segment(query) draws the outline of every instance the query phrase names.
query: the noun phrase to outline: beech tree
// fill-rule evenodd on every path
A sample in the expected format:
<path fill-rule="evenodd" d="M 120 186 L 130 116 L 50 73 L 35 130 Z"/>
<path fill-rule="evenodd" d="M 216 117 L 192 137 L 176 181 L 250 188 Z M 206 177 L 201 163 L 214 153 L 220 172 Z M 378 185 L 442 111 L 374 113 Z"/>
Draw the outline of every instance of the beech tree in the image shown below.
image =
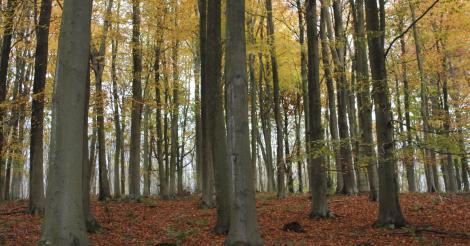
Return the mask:
<path fill-rule="evenodd" d="M 262 245 L 263 243 L 259 233 L 256 213 L 255 192 L 253 184 L 253 175 L 250 158 L 250 151 L 248 109 L 248 83 L 246 71 L 245 16 L 245 1 L 228 0 L 226 15 L 227 20 L 226 25 L 227 35 L 226 54 L 225 58 L 226 70 L 227 101 L 228 131 L 228 156 L 233 174 L 233 191 L 234 197 L 231 202 L 231 208 L 230 229 L 228 237 L 225 243 L 228 245 Z"/>
<path fill-rule="evenodd" d="M 82 183 L 83 148 L 84 144 L 83 130 L 85 126 L 83 119 L 85 108 L 87 74 L 90 48 L 90 38 L 91 34 L 90 27 L 92 3 L 87 0 L 74 2 L 67 0 L 63 2 L 63 10 L 58 53 L 56 82 L 54 87 L 53 110 L 53 117 L 47 191 L 46 196 L 45 217 L 40 245 L 88 245 L 88 240 L 85 228 L 82 198 L 83 194 Z"/>

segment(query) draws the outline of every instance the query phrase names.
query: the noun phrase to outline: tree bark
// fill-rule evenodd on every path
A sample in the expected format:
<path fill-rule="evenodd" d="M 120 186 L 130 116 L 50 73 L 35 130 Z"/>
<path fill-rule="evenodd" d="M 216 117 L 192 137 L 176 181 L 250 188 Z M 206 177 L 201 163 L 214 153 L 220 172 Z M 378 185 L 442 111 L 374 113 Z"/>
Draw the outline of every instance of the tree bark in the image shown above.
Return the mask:
<path fill-rule="evenodd" d="M 112 50 L 111 73 L 112 86 L 113 100 L 113 108 L 114 112 L 113 116 L 115 129 L 115 141 L 114 164 L 114 197 L 118 199 L 121 195 L 120 170 L 121 152 L 123 152 L 123 137 L 120 120 L 119 106 L 118 103 L 120 99 L 118 94 L 117 75 L 117 70 L 116 61 L 118 49 L 118 42 L 115 38 L 112 42 Z"/>
<path fill-rule="evenodd" d="M 5 12 L 3 35 L 1 36 L 3 37 L 0 55 L 0 104 L 3 104 L 5 102 L 7 93 L 7 77 L 8 73 L 9 61 L 11 50 L 12 41 L 13 33 L 13 22 L 16 3 L 17 5 L 17 0 L 8 0 Z M 3 131 L 0 131 L 0 156 L 4 156 L 5 152 L 4 146 L 5 142 Z M 0 122 L 2 126 L 5 119 L 6 113 L 5 109 L 0 108 Z M 0 179 L 4 176 L 2 174 L 4 163 L 3 158 L 0 158 Z M 0 180 L 0 184 L 1 185 L 6 184 L 6 181 Z M 0 195 L 0 201 L 2 198 L 1 193 Z"/>
<path fill-rule="evenodd" d="M 379 12 L 376 0 L 366 0 L 366 24 L 368 33 L 378 34 L 376 35 L 368 35 L 370 65 L 372 74 L 373 96 L 376 110 L 375 111 L 378 150 L 379 178 L 379 209 L 378 218 L 374 225 L 395 228 L 405 226 L 406 222 L 403 216 L 399 202 L 398 189 L 395 173 L 395 169 L 396 161 L 394 155 L 394 146 L 392 117 L 390 96 L 388 90 L 387 74 L 385 63 L 383 36 L 385 35 L 385 28 L 384 23 L 385 13 L 379 14 Z M 381 10 L 384 4 L 384 0 L 380 0 Z"/>
<path fill-rule="evenodd" d="M 227 245 L 264 245 L 259 233 L 256 215 L 256 210 L 255 193 L 253 183 L 253 175 L 250 157 L 250 148 L 248 114 L 248 95 L 246 68 L 245 16 L 245 1 L 233 0 L 227 0 L 226 23 L 227 37 L 225 62 L 226 66 L 227 103 L 228 129 L 228 155 L 233 173 L 234 180 L 233 185 L 234 198 L 231 202 L 231 208 L 230 231 L 225 243 Z"/>
<path fill-rule="evenodd" d="M 207 35 L 206 66 L 207 64 L 205 87 L 207 90 L 207 95 L 211 95 L 212 100 L 207 105 L 207 121 L 205 122 L 208 126 L 205 136 L 211 138 L 212 147 L 211 152 L 214 168 L 215 185 L 217 205 L 217 221 L 214 230 L 217 234 L 228 234 L 230 223 L 231 180 L 232 178 L 231 171 L 227 157 L 227 143 L 224 110 L 224 101 L 223 88 L 221 79 L 222 55 L 221 30 L 221 0 L 208 0 L 207 17 Z"/>
<path fill-rule="evenodd" d="M 86 92 L 87 70 L 89 58 L 91 33 L 90 28 L 92 2 L 88 0 L 76 1 L 66 0 L 63 5 L 62 21 L 59 42 L 57 65 L 57 74 L 53 100 L 53 117 L 51 141 L 51 146 L 45 214 L 40 245 L 89 245 L 85 229 L 82 198 L 84 195 L 82 178 L 84 157 L 84 121 Z"/>
<path fill-rule="evenodd" d="M 321 95 L 319 65 L 319 53 L 318 40 L 319 40 L 317 28 L 318 17 L 316 12 L 317 6 L 316 0 L 307 0 L 306 5 L 306 12 L 308 55 L 308 90 L 309 96 L 308 100 L 310 113 L 309 118 L 309 136 L 308 141 L 309 145 L 308 164 L 310 167 L 310 182 L 311 204 L 310 218 L 326 218 L 330 216 L 327 199 L 327 194 L 326 165 L 323 153 L 314 153 L 320 151 L 324 143 L 323 129 L 321 123 Z"/>
<path fill-rule="evenodd" d="M 129 198 L 132 200 L 138 200 L 140 197 L 140 155 L 141 133 L 142 100 L 142 86 L 141 82 L 142 64 L 142 54 L 140 40 L 140 27 L 141 23 L 140 8 L 140 0 L 132 0 L 132 10 L 133 8 L 132 21 L 133 28 L 132 35 L 132 55 L 133 65 L 132 100 L 131 131 L 129 174 Z"/>
<path fill-rule="evenodd" d="M 43 159 L 43 148 L 44 142 L 43 138 L 44 124 L 44 90 L 46 82 L 47 65 L 48 61 L 49 32 L 52 4 L 52 0 L 42 0 L 40 10 L 39 24 L 36 28 L 37 41 L 36 45 L 34 78 L 33 83 L 33 93 L 31 119 L 30 154 L 30 177 L 29 190 L 30 198 L 28 206 L 28 209 L 31 214 L 42 214 L 44 211 L 44 202 Z"/>
<path fill-rule="evenodd" d="M 374 146 L 372 120 L 372 100 L 370 94 L 370 90 L 369 71 L 367 57 L 367 42 L 365 32 L 364 0 L 357 0 L 355 4 L 353 0 L 350 0 L 353 14 L 355 35 L 354 44 L 355 48 L 356 72 L 358 88 L 357 97 L 359 112 L 360 145 L 359 148 L 358 161 L 357 165 L 361 168 L 363 165 L 367 167 L 367 171 L 369 182 L 369 199 L 373 201 L 377 201 L 377 187 L 378 183 L 377 176 L 377 157 Z"/>

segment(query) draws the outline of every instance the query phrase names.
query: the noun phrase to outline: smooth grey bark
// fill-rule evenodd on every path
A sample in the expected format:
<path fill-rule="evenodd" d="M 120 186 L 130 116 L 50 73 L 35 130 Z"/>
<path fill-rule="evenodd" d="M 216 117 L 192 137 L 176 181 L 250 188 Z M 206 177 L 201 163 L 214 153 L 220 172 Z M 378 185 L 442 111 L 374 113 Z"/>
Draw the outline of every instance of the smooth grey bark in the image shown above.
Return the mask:
<path fill-rule="evenodd" d="M 284 198 L 286 195 L 285 177 L 286 173 L 286 166 L 284 152 L 284 136 L 282 122 L 281 106 L 280 87 L 279 83 L 280 83 L 275 43 L 275 31 L 273 19 L 272 6 L 272 0 L 266 0 L 267 20 L 267 26 L 268 42 L 270 49 L 270 53 L 273 84 L 274 106 L 274 115 L 276 127 L 276 135 L 277 147 L 276 151 L 277 159 L 277 198 Z"/>
<path fill-rule="evenodd" d="M 45 197 L 44 193 L 43 168 L 44 120 L 44 90 L 46 82 L 47 63 L 49 40 L 49 31 L 52 6 L 52 0 L 43 0 L 41 3 L 39 21 L 36 30 L 36 40 L 35 63 L 33 85 L 33 94 L 32 99 L 30 147 L 30 174 L 29 191 L 30 197 L 28 205 L 28 211 L 32 214 L 42 214 L 44 211 L 44 201 Z"/>
<path fill-rule="evenodd" d="M 122 100 L 121 107 L 121 135 L 122 141 L 121 139 L 122 145 L 120 161 L 120 181 L 121 195 L 125 197 L 126 191 L 125 193 L 126 188 L 125 181 L 126 181 L 125 156 L 125 147 L 124 149 L 125 143 L 125 137 L 124 133 L 126 132 L 126 114 L 124 106 L 124 102 L 125 98 L 123 97 L 120 99 Z"/>
<path fill-rule="evenodd" d="M 253 175 L 250 157 L 249 123 L 248 114 L 248 82 L 246 72 L 246 53 L 245 30 L 245 0 L 227 0 L 226 21 L 227 38 L 225 62 L 226 66 L 227 105 L 228 127 L 228 156 L 233 174 L 233 191 L 234 197 L 231 202 L 231 208 L 230 231 L 228 236 L 224 245 L 264 245 L 259 233 L 256 212 L 255 192 L 253 182 Z"/>
<path fill-rule="evenodd" d="M 383 37 L 385 34 L 385 13 L 379 15 L 379 12 L 376 0 L 366 0 L 366 22 L 368 37 L 370 66 L 372 74 L 373 95 L 375 107 L 376 128 L 378 151 L 379 193 L 379 209 L 378 218 L 374 225 L 378 226 L 395 228 L 405 226 L 406 222 L 401 211 L 399 200 L 395 170 L 396 160 L 394 156 L 395 149 L 393 135 L 393 128 L 390 96 L 388 89 L 387 74 L 385 62 Z M 380 5 L 383 9 L 384 0 L 379 0 Z"/>
<path fill-rule="evenodd" d="M 331 47 L 332 51 L 336 77 L 337 95 L 338 124 L 340 141 L 339 145 L 342 169 L 344 185 L 342 193 L 350 195 L 356 192 L 355 184 L 356 184 L 355 180 L 351 147 L 347 114 L 347 86 L 348 82 L 346 76 L 346 48 L 345 50 L 346 39 L 342 17 L 342 8 L 340 0 L 333 0 L 334 28 L 335 38 L 330 40 L 335 45 Z M 327 24 L 331 19 L 326 18 Z M 327 8 L 324 12 L 328 12 Z"/>
<path fill-rule="evenodd" d="M 330 55 L 328 50 L 329 48 L 329 44 L 326 29 L 326 19 L 329 18 L 326 11 L 326 7 L 322 7 L 321 12 L 320 35 L 322 51 L 322 59 L 325 78 L 327 88 L 328 100 L 329 117 L 328 118 L 329 125 L 331 138 L 333 143 L 333 150 L 335 159 L 336 177 L 336 193 L 341 193 L 344 188 L 344 184 L 341 161 L 341 156 L 339 148 L 339 142 L 338 121 L 336 107 L 336 101 L 334 89 L 334 84 L 333 77 L 331 69 Z"/>
<path fill-rule="evenodd" d="M 309 128 L 308 141 L 310 153 L 308 155 L 308 161 L 310 176 L 310 182 L 311 204 L 310 218 L 326 218 L 331 216 L 328 206 L 327 197 L 327 193 L 326 164 L 324 156 L 321 152 L 324 142 L 323 129 L 321 123 L 321 107 L 322 109 L 320 92 L 319 53 L 319 36 L 317 28 L 318 16 L 316 12 L 317 6 L 316 0 L 307 0 L 306 5 L 307 38 L 308 50 L 307 56 L 308 58 L 308 98 L 310 114 L 309 117 Z"/>
<path fill-rule="evenodd" d="M 53 100 L 53 116 L 47 192 L 44 222 L 42 228 L 42 236 L 39 245 L 89 245 L 85 228 L 82 198 L 84 194 L 82 177 L 84 157 L 84 123 L 87 75 L 90 47 L 91 27 L 90 29 L 92 2 L 89 0 L 66 0 L 63 4 L 63 10 L 61 28 L 59 39 L 56 78 Z"/>
<path fill-rule="evenodd" d="M 357 166 L 358 165 L 360 169 L 363 165 L 367 167 L 367 173 L 369 184 L 369 199 L 373 201 L 377 201 L 378 182 L 377 177 L 377 157 L 374 145 L 372 121 L 372 100 L 370 94 L 370 90 L 369 71 L 367 57 L 367 43 L 365 31 L 364 0 L 357 0 L 354 4 L 354 1 L 350 0 L 354 23 L 354 39 L 356 68 L 357 86 L 357 97 L 359 116 L 359 129 L 360 141 Z"/>
<path fill-rule="evenodd" d="M 207 121 L 203 123 L 208 125 L 205 137 L 209 137 L 212 144 L 210 150 L 214 166 L 215 187 L 217 207 L 217 221 L 214 230 L 217 234 L 224 234 L 228 233 L 230 225 L 230 220 L 231 186 L 232 175 L 227 156 L 227 141 L 225 124 L 223 87 L 221 79 L 222 57 L 221 28 L 221 0 L 208 0 L 207 17 L 206 66 L 207 64 L 205 86 L 207 95 L 211 95 L 211 103 L 207 103 Z"/>
<path fill-rule="evenodd" d="M 132 94 L 131 132 L 129 170 L 129 198 L 132 200 L 138 200 L 140 197 L 140 155 L 141 133 L 141 120 L 143 104 L 142 103 L 142 84 L 141 80 L 142 66 L 142 53 L 140 39 L 140 33 L 141 17 L 140 4 L 141 0 L 132 0 L 132 24 L 133 28 L 132 35 L 132 49 L 133 71 Z"/>
<path fill-rule="evenodd" d="M 212 156 L 209 150 L 212 148 L 210 140 L 207 136 L 208 126 L 207 108 L 209 96 L 207 92 L 206 80 L 207 72 L 206 58 L 207 50 L 206 46 L 207 44 L 207 0 L 198 0 L 199 20 L 200 55 L 201 59 L 201 119 L 202 149 L 201 153 L 202 157 L 202 207 L 207 208 L 211 208 L 215 206 L 215 202 L 213 196 L 213 165 Z"/>

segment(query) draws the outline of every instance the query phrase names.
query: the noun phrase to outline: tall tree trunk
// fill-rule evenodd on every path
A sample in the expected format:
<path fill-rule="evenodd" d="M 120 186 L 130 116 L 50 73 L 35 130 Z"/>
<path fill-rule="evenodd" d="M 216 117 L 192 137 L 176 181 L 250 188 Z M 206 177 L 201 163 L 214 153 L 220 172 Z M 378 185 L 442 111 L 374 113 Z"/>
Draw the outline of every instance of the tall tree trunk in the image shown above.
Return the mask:
<path fill-rule="evenodd" d="M 344 188 L 344 184 L 342 168 L 339 147 L 339 140 L 338 123 L 336 107 L 336 100 L 335 96 L 332 71 L 331 70 L 330 55 L 328 50 L 329 44 L 326 29 L 327 22 L 326 21 L 328 17 L 326 6 L 321 8 L 321 13 L 320 34 L 322 49 L 322 59 L 327 88 L 328 98 L 329 118 L 329 122 L 330 134 L 332 139 L 333 145 L 333 150 L 335 158 L 336 178 L 336 193 L 341 193 Z"/>
<path fill-rule="evenodd" d="M 420 77 L 421 89 L 420 94 L 421 92 L 421 112 L 422 126 L 424 137 L 424 143 L 426 146 L 429 142 L 429 135 L 430 129 L 428 121 L 429 112 L 428 105 L 427 79 L 424 70 L 424 63 L 421 51 L 422 48 L 417 25 L 413 25 L 413 34 L 415 42 L 416 55 Z M 437 165 L 433 161 L 432 153 L 427 149 L 425 149 L 424 164 L 428 171 L 426 172 L 427 190 L 429 192 L 434 192 L 438 191 L 435 181 L 433 177 L 433 173 L 435 168 L 430 168 L 431 165 Z M 415 8 L 413 3 L 409 2 L 409 4 L 411 11 L 412 21 L 415 22 L 416 21 Z"/>
<path fill-rule="evenodd" d="M 207 28 L 206 59 L 205 64 L 207 65 L 205 86 L 207 95 L 211 95 L 212 100 L 207 105 L 207 121 L 205 122 L 208 126 L 206 130 L 206 137 L 210 138 L 212 159 L 214 166 L 216 198 L 217 202 L 217 222 L 214 231 L 219 234 L 225 234 L 229 231 L 230 221 L 231 183 L 232 176 L 227 157 L 227 143 L 224 110 L 224 101 L 223 88 L 221 78 L 222 54 L 221 31 L 221 0 L 208 0 L 207 19 Z"/>
<path fill-rule="evenodd" d="M 361 168 L 363 165 L 367 167 L 367 171 L 369 182 L 369 199 L 373 201 L 377 201 L 377 184 L 378 186 L 376 160 L 377 158 L 374 146 L 372 120 L 372 102 L 370 94 L 370 90 L 369 71 L 367 57 L 367 44 L 365 32 L 364 0 L 357 0 L 355 4 L 354 1 L 350 0 L 354 21 L 354 27 L 355 33 L 354 42 L 355 48 L 356 72 L 358 88 L 357 97 L 359 112 L 360 145 L 359 148 L 358 161 L 357 165 Z"/>
<path fill-rule="evenodd" d="M 213 197 L 213 177 L 212 173 L 213 169 L 213 165 L 212 156 L 210 151 L 212 147 L 210 141 L 211 139 L 207 136 L 208 126 L 208 111 L 207 111 L 209 95 L 207 91 L 206 77 L 208 68 L 206 63 L 207 49 L 207 10 L 207 0 L 198 0 L 198 6 L 200 18 L 199 21 L 200 54 L 201 60 L 201 106 L 202 150 L 201 152 L 203 165 L 202 170 L 202 206 L 206 208 L 212 208 L 215 204 Z"/>
<path fill-rule="evenodd" d="M 92 150 L 93 159 L 89 157 L 88 134 L 88 126 L 90 99 L 90 66 L 88 66 L 87 72 L 87 76 L 85 98 L 84 124 L 83 135 L 83 142 L 84 140 L 83 148 L 82 173 L 83 205 L 83 209 L 85 224 L 87 231 L 91 233 L 96 232 L 99 228 L 98 222 L 93 214 L 91 210 L 90 197 L 90 189 L 92 172 L 92 169 L 94 169 L 94 153 L 96 142 L 96 125 L 95 116 L 93 119 L 93 134 L 91 143 L 93 147 Z"/>
<path fill-rule="evenodd" d="M 179 102 L 179 82 L 178 59 L 178 55 L 179 41 L 175 41 L 173 44 L 172 53 L 173 80 L 172 89 L 173 89 L 172 93 L 173 95 L 171 109 L 171 145 L 170 168 L 170 197 L 174 198 L 176 196 L 177 188 L 176 171 L 180 172 L 181 170 L 177 170 L 177 165 L 179 146 L 178 138 L 178 134 Z"/>
<path fill-rule="evenodd" d="M 119 107 L 118 103 L 120 99 L 118 94 L 117 75 L 117 70 L 116 61 L 118 49 L 118 42 L 115 38 L 112 42 L 112 50 L 111 73 L 112 86 L 113 100 L 113 108 L 114 112 L 113 116 L 115 129 L 115 141 L 114 164 L 114 198 L 120 198 L 121 194 L 120 171 L 121 152 L 123 152 L 123 141 L 121 125 L 120 120 Z"/>
<path fill-rule="evenodd" d="M 275 44 L 275 32 L 273 19 L 272 2 L 271 0 L 266 0 L 267 18 L 268 42 L 270 47 L 271 65 L 273 81 L 274 99 L 274 113 L 276 126 L 277 146 L 276 155 L 277 153 L 277 196 L 280 198 L 284 198 L 286 195 L 285 177 L 286 167 L 284 156 L 284 136 L 282 124 L 282 119 L 281 108 L 279 79 L 277 58 Z"/>
<path fill-rule="evenodd" d="M 287 182 L 287 186 L 288 190 L 290 193 L 294 193 L 294 183 L 292 165 L 292 161 L 289 144 L 289 132 L 288 117 L 289 111 L 288 113 L 289 107 L 289 102 L 285 101 L 284 106 L 284 125 L 283 134 L 285 134 L 284 138 L 285 154 L 286 159 L 285 162 L 286 168 Z"/>
<path fill-rule="evenodd" d="M 317 6 L 316 0 L 307 0 L 306 5 L 307 40 L 308 46 L 308 88 L 309 96 L 308 100 L 310 113 L 309 118 L 309 133 L 308 142 L 310 151 L 314 152 L 322 148 L 324 142 L 323 129 L 321 123 L 321 106 L 319 60 L 318 34 L 317 27 L 318 17 L 316 12 Z M 308 152 L 308 164 L 310 167 L 310 182 L 311 204 L 310 218 L 324 218 L 330 216 L 327 199 L 326 163 L 323 154 L 315 154 Z"/>
<path fill-rule="evenodd" d="M 6 8 L 4 14 L 5 15 L 4 20 L 3 37 L 1 49 L 0 54 L 0 104 L 3 104 L 5 102 L 7 93 L 7 80 L 9 61 L 11 50 L 12 41 L 13 33 L 13 22 L 16 3 L 17 5 L 17 0 L 8 0 Z M 5 151 L 4 146 L 5 142 L 4 135 L 3 131 L 0 131 L 0 156 L 4 156 Z M 3 129 L 3 126 L 6 112 L 4 108 L 0 108 L 0 123 Z M 0 158 L 0 180 L 3 176 L 2 173 L 4 164 L 3 159 L 4 158 Z M 2 179 L 0 181 L 0 186 L 5 184 Z M 2 198 L 1 193 L 0 195 L 0 201 Z"/>
<path fill-rule="evenodd" d="M 142 54 L 140 40 L 140 27 L 141 23 L 140 8 L 140 0 L 132 0 L 132 10 L 133 8 L 132 21 L 133 28 L 132 35 L 133 78 L 132 87 L 132 104 L 131 127 L 130 159 L 129 168 L 129 199 L 136 200 L 140 198 L 140 155 L 141 133 L 142 100 L 142 86 L 141 82 L 142 64 Z"/>
<path fill-rule="evenodd" d="M 264 72 L 264 67 L 262 53 L 259 53 L 259 95 L 260 115 L 263 134 L 264 141 L 266 150 L 266 158 L 265 162 L 267 175 L 267 192 L 274 192 L 275 190 L 274 172 L 273 163 L 271 135 L 271 124 L 270 120 L 271 104 L 270 100 L 267 100 L 265 93 L 263 89 Z"/>
<path fill-rule="evenodd" d="M 65 0 L 63 6 L 62 22 L 59 39 L 56 83 L 54 88 L 52 133 L 51 138 L 51 146 L 45 214 L 40 245 L 89 245 L 85 229 L 82 199 L 84 195 L 82 178 L 84 158 L 84 123 L 88 63 L 89 59 L 91 30 L 90 29 L 92 2 L 88 0 L 75 1 Z"/>
<path fill-rule="evenodd" d="M 406 133 L 407 138 L 406 145 L 404 148 L 406 152 L 405 159 L 405 167 L 407 175 L 408 189 L 409 192 L 416 192 L 417 190 L 416 186 L 415 173 L 414 153 L 415 151 L 413 147 L 412 139 L 410 109 L 410 91 L 408 77 L 408 68 L 406 63 L 402 61 L 402 73 L 404 96 L 405 115 Z M 401 56 L 403 61 L 406 54 L 406 45 L 404 37 L 400 38 L 401 50 Z"/>
<path fill-rule="evenodd" d="M 228 127 L 228 157 L 234 177 L 233 188 L 234 199 L 231 200 L 231 208 L 230 231 L 225 243 L 227 245 L 264 245 L 259 233 L 256 215 L 256 207 L 252 168 L 250 158 L 250 147 L 248 115 L 248 95 L 246 68 L 245 16 L 245 1 L 233 0 L 227 0 L 226 23 L 227 37 L 225 62 L 226 66 L 227 105 Z"/>
<path fill-rule="evenodd" d="M 143 141 L 144 139 L 143 146 L 143 157 L 144 161 L 143 165 L 144 169 L 144 175 L 143 196 L 147 197 L 150 196 L 151 178 L 151 172 L 152 168 L 150 150 L 150 115 L 150 109 L 149 105 L 145 105 L 144 107 L 143 128 L 144 134 Z"/>
<path fill-rule="evenodd" d="M 102 201 L 111 197 L 110 187 L 108 175 L 108 170 L 106 160 L 106 144 L 104 124 L 104 100 L 105 94 L 103 91 L 102 80 L 105 63 L 106 45 L 107 35 L 110 25 L 110 21 L 113 4 L 113 0 L 109 0 L 106 11 L 98 51 L 93 48 L 92 55 L 92 60 L 95 77 L 97 100 L 96 104 L 98 135 L 98 142 L 99 150 L 98 154 L 99 186 L 99 195 L 98 199 Z"/>
<path fill-rule="evenodd" d="M 297 118 L 295 122 L 295 138 L 296 146 L 297 162 L 297 166 L 298 186 L 298 190 L 299 194 L 304 192 L 303 179 L 303 162 L 301 157 L 300 159 L 301 153 L 301 142 L 300 130 L 301 120 L 302 114 L 300 108 L 300 103 L 299 101 L 298 104 L 299 108 L 297 108 L 296 118 L 299 117 L 297 121 Z M 299 96 L 299 100 L 300 102 L 300 94 Z"/>
<path fill-rule="evenodd" d="M 309 115 L 308 90 L 308 82 L 307 59 L 307 52 L 305 42 L 305 37 L 304 14 L 304 9 L 300 0 L 296 0 L 296 4 L 298 17 L 299 21 L 299 43 L 301 46 L 301 78 L 302 82 L 301 86 L 302 90 L 302 94 L 304 113 L 304 118 L 305 136 L 306 141 L 308 138 L 309 126 Z M 301 167 L 299 170 L 299 192 L 303 192 L 303 186 L 301 181 L 300 183 L 301 171 Z M 308 141 L 305 142 L 305 152 L 308 153 L 309 151 L 308 147 L 309 147 Z M 302 161 L 298 163 L 302 166 Z"/>
<path fill-rule="evenodd" d="M 394 149 L 393 128 L 390 96 L 388 90 L 387 74 L 385 63 L 383 35 L 385 35 L 385 28 L 384 23 L 385 13 L 378 14 L 379 12 L 376 0 L 366 0 L 366 18 L 367 32 L 376 34 L 378 35 L 368 35 L 370 65 L 372 74 L 373 96 L 376 110 L 375 111 L 378 150 L 379 178 L 379 208 L 378 219 L 375 224 L 378 226 L 393 227 L 393 228 L 405 226 L 406 222 L 401 211 L 399 200 L 395 170 L 396 161 L 394 155 L 395 147 Z M 384 4 L 384 0 L 379 1 L 382 10 Z"/>
<path fill-rule="evenodd" d="M 124 97 L 122 97 L 121 110 L 121 140 L 122 146 L 121 150 L 120 167 L 120 176 L 121 196 L 125 196 L 126 192 L 125 191 L 126 187 L 125 183 L 126 179 L 125 156 L 125 147 L 124 149 L 125 144 L 125 140 L 126 124 L 126 114 L 124 106 Z"/>
<path fill-rule="evenodd" d="M 348 82 L 346 76 L 346 62 L 345 55 L 346 51 L 345 46 L 346 40 L 342 17 L 342 8 L 340 0 L 333 0 L 334 20 L 335 21 L 334 25 L 335 39 L 333 40 L 335 45 L 332 48 L 333 60 L 335 65 L 335 69 L 337 90 L 338 122 L 340 142 L 340 152 L 344 184 L 342 193 L 350 195 L 355 193 L 355 180 L 352 156 L 350 143 L 350 139 L 347 112 L 347 86 Z"/>
<path fill-rule="evenodd" d="M 163 140 L 162 117 L 162 112 L 163 104 L 161 98 L 161 87 L 162 87 L 160 75 L 161 71 L 160 70 L 160 62 L 162 53 L 161 48 L 159 43 L 155 50 L 155 61 L 154 65 L 155 79 L 155 92 L 156 108 L 157 106 L 156 113 L 156 118 L 157 150 L 157 157 L 159 177 L 160 189 L 160 196 L 164 199 L 168 199 L 168 183 L 166 178 L 166 174 L 164 165 L 163 146 Z"/>
<path fill-rule="evenodd" d="M 250 103 L 251 137 L 251 158 L 252 166 L 254 174 L 254 183 L 255 191 L 257 188 L 257 177 L 256 173 L 257 165 L 257 158 L 258 154 L 257 145 L 257 141 L 259 133 L 258 125 L 257 106 L 257 89 L 258 87 L 256 79 L 255 70 L 255 52 L 251 52 L 248 59 L 249 65 L 249 78 L 250 82 L 249 86 L 250 90 Z M 254 32 L 255 22 L 255 18 L 251 17 L 248 22 L 249 31 L 249 41 L 252 46 L 256 43 Z"/>
<path fill-rule="evenodd" d="M 36 45 L 34 78 L 33 83 L 33 93 L 31 119 L 30 154 L 30 173 L 29 192 L 30 196 L 28 209 L 31 214 L 42 214 L 44 211 L 44 194 L 43 167 L 44 123 L 44 90 L 46 82 L 48 49 L 49 43 L 49 32 L 52 4 L 52 0 L 42 0 L 40 10 L 39 24 L 36 28 L 37 41 Z"/>

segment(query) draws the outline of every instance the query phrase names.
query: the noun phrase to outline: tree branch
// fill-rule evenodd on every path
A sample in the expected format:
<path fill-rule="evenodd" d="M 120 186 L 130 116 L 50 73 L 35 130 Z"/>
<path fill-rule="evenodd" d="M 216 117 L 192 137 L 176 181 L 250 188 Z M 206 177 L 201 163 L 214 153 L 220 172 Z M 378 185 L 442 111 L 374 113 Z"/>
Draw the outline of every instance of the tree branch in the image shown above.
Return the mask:
<path fill-rule="evenodd" d="M 386 51 L 385 53 L 385 57 L 387 57 L 388 54 L 395 42 L 406 34 L 412 27 L 416 25 L 418 21 L 422 19 L 440 0 L 435 0 L 431 6 L 418 18 L 403 32 L 399 35 L 393 39 Z"/>

